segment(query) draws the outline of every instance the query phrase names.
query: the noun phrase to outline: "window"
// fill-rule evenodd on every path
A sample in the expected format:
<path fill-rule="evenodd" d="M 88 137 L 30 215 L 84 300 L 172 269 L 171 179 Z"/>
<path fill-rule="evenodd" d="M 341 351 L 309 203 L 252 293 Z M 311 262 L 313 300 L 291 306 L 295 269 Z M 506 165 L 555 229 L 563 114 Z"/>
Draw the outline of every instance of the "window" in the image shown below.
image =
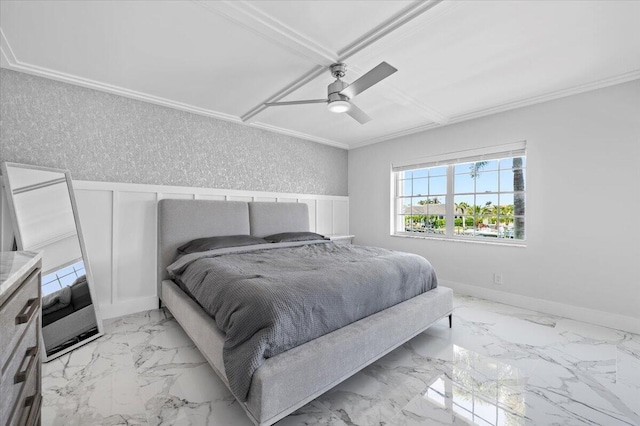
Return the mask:
<path fill-rule="evenodd" d="M 78 277 L 85 275 L 85 270 L 83 261 L 82 260 L 69 266 L 60 269 L 42 277 L 42 296 L 50 294 L 72 284 Z"/>
<path fill-rule="evenodd" d="M 397 173 L 397 191 L 399 203 L 399 220 L 402 231 L 411 232 L 443 233 L 444 229 L 446 212 L 445 211 L 447 192 L 447 167 L 434 167 L 410 170 Z"/>
<path fill-rule="evenodd" d="M 499 151 L 479 154 L 475 151 L 444 157 L 433 158 L 414 163 L 393 166 L 394 180 L 394 235 L 424 236 L 428 235 L 454 239 L 487 240 L 506 242 L 522 242 L 525 238 L 525 184 L 526 156 L 523 142 L 502 147 Z"/>

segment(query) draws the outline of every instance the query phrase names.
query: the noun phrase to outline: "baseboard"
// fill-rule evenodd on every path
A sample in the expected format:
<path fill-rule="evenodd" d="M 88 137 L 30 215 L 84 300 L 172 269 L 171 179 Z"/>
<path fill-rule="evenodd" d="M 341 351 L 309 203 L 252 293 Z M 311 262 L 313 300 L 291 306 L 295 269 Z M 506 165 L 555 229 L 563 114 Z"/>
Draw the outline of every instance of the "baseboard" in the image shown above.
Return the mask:
<path fill-rule="evenodd" d="M 144 311 L 158 308 L 158 299 L 155 295 L 150 297 L 146 297 L 133 299 L 111 304 L 100 305 L 100 312 L 103 319 L 109 319 Z"/>
<path fill-rule="evenodd" d="M 459 294 L 472 296 L 501 303 L 580 321 L 596 325 L 633 333 L 640 334 L 640 319 L 592 309 L 531 297 L 486 288 L 477 286 L 439 279 L 439 283 L 452 289 Z"/>

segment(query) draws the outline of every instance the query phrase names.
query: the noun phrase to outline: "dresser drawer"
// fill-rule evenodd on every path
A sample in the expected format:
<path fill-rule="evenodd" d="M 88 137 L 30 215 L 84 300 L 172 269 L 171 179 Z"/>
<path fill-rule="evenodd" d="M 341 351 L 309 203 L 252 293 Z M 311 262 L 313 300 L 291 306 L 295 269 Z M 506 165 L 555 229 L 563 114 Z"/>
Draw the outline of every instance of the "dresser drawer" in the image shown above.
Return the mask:
<path fill-rule="evenodd" d="M 39 313 L 40 303 L 39 274 L 40 270 L 36 268 L 18 289 L 5 303 L 1 308 L 0 321 L 0 367 L 3 373 L 5 369 L 7 360 L 11 354 L 12 350 L 20 339 L 32 317 Z"/>
<path fill-rule="evenodd" d="M 8 424 L 12 426 L 19 426 L 36 424 L 35 421 L 40 414 L 41 404 L 41 396 L 38 385 L 40 373 L 40 366 L 36 365 L 34 370 L 30 374 L 24 386 L 20 397 L 12 411 L 12 416 L 9 421 Z"/>
<path fill-rule="evenodd" d="M 38 333 L 37 322 L 40 318 L 36 316 L 30 324 L 12 357 L 7 364 L 6 368 L 3 372 L 0 384 L 0 413 L 2 413 L 0 420 L 4 425 L 13 411 L 19 398 L 20 400 L 21 393 L 27 384 L 34 380 L 37 380 L 40 362 L 39 355 Z"/>

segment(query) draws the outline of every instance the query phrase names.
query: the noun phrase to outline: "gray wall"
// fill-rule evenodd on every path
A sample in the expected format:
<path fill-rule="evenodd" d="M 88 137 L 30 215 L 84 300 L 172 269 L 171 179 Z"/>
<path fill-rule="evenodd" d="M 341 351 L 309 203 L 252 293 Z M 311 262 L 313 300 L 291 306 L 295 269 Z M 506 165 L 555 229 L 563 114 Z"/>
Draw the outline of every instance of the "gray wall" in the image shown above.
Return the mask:
<path fill-rule="evenodd" d="M 347 151 L 341 149 L 207 117 L 197 115 L 5 69 L 0 69 L 0 160 L 69 169 L 74 179 L 85 180 L 187 186 L 330 195 L 347 195 Z"/>
<path fill-rule="evenodd" d="M 349 151 L 350 230 L 357 244 L 374 245 L 421 254 L 436 267 L 441 284 L 483 295 L 503 292 L 626 316 L 634 320 L 640 317 L 640 287 L 638 283 L 638 262 L 640 258 L 640 226 L 636 223 L 640 206 L 639 188 L 640 180 L 640 80 L 444 127 Z M 390 236 L 390 163 L 522 140 L 527 140 L 526 203 L 527 248 Z M 493 284 L 493 273 L 503 274 L 502 286 Z M 599 321 L 594 315 L 590 320 Z"/>

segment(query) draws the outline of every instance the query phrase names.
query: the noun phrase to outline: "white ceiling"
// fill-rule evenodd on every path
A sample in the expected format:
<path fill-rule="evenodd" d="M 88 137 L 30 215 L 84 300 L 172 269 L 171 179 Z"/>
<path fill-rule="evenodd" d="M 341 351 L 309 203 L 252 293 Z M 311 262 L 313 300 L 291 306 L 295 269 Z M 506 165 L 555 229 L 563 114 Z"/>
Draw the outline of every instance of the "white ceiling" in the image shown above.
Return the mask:
<path fill-rule="evenodd" d="M 28 1 L 0 1 L 0 66 L 130 97 L 345 148 L 353 148 L 426 129 L 640 78 L 640 1 L 369 1 Z M 264 108 L 265 101 L 326 98 L 326 86 L 333 81 L 327 67 L 338 59 L 348 63 L 346 81 L 351 82 L 383 60 L 400 71 L 356 97 L 354 102 L 374 119 L 363 126 L 344 114 L 330 113 L 323 104 Z"/>

